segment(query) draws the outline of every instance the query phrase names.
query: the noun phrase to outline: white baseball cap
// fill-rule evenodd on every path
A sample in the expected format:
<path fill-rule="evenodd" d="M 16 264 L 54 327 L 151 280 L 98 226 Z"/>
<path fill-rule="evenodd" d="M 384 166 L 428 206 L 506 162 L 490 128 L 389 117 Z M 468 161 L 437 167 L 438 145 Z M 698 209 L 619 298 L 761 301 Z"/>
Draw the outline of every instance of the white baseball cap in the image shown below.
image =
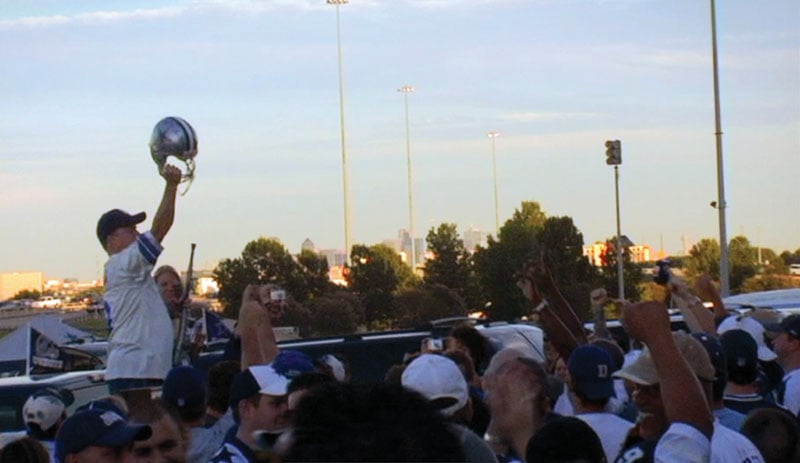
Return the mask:
<path fill-rule="evenodd" d="M 63 414 L 66 408 L 63 400 L 59 397 L 48 392 L 42 393 L 35 393 L 28 398 L 23 407 L 23 419 L 26 426 L 36 424 L 42 431 L 46 431 L 56 424 Z"/>
<path fill-rule="evenodd" d="M 439 405 L 440 412 L 447 416 L 451 415 L 466 405 L 469 395 L 467 382 L 463 374 L 454 361 L 441 355 L 431 354 L 423 354 L 412 361 L 405 369 L 401 378 L 401 384 L 405 387 L 420 393 L 435 405 Z"/>

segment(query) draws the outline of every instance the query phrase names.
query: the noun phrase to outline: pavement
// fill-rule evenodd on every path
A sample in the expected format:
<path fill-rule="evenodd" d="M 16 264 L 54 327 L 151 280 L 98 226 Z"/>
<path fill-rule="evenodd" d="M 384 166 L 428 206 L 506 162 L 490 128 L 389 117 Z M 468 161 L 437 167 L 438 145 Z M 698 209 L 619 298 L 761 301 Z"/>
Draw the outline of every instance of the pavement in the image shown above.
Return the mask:
<path fill-rule="evenodd" d="M 20 326 L 25 324 L 32 319 L 40 315 L 47 314 L 58 315 L 64 320 L 69 320 L 75 318 L 80 318 L 88 316 L 86 310 L 79 308 L 73 309 L 64 308 L 60 309 L 28 309 L 10 312 L 0 312 L 0 330 L 13 330 Z"/>

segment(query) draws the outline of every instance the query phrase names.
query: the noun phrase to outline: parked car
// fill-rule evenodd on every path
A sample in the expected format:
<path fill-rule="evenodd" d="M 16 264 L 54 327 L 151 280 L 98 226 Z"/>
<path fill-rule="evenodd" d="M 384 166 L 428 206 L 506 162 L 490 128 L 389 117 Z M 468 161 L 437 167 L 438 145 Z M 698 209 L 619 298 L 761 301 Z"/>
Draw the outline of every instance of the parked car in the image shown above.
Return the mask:
<path fill-rule="evenodd" d="M 796 313 L 800 313 L 800 288 L 793 288 L 791 289 L 786 289 L 746 293 L 727 297 L 723 299 L 726 308 L 741 311 L 746 311 L 758 308 L 768 308 L 777 310 L 787 314 Z"/>
<path fill-rule="evenodd" d="M 109 395 L 103 369 L 34 376 L 23 376 L 0 378 L 0 433 L 20 431 L 25 429 L 22 411 L 23 406 L 28 397 L 35 392 L 46 387 L 52 387 L 69 390 L 76 400 L 68 408 L 66 413 L 71 414 L 76 408 L 91 401 Z"/>
<path fill-rule="evenodd" d="M 391 366 L 403 362 L 405 355 L 419 351 L 423 340 L 427 338 L 440 339 L 446 337 L 450 330 L 452 323 L 441 324 L 434 322 L 428 327 L 411 330 L 377 332 L 318 338 L 282 341 L 278 343 L 280 348 L 300 351 L 315 359 L 327 354 L 340 354 L 349 362 L 352 375 L 352 381 L 361 383 L 382 382 L 386 373 Z M 493 323 L 476 323 L 475 327 L 488 338 L 495 351 L 508 347 L 514 347 L 541 361 L 545 360 L 542 329 L 531 325 L 500 322 Z M 222 359 L 222 353 L 217 351 L 204 353 L 196 360 L 195 365 L 202 369 L 206 369 Z"/>
<path fill-rule="evenodd" d="M 22 310 L 26 309 L 28 307 L 20 301 L 16 300 L 10 300 L 6 301 L 0 302 L 0 312 L 4 312 Z"/>
<path fill-rule="evenodd" d="M 790 264 L 789 267 L 789 271 L 791 275 L 800 275 L 800 264 Z"/>
<path fill-rule="evenodd" d="M 35 309 L 49 309 L 58 308 L 62 307 L 62 300 L 51 296 L 45 296 L 31 304 L 31 307 Z"/>

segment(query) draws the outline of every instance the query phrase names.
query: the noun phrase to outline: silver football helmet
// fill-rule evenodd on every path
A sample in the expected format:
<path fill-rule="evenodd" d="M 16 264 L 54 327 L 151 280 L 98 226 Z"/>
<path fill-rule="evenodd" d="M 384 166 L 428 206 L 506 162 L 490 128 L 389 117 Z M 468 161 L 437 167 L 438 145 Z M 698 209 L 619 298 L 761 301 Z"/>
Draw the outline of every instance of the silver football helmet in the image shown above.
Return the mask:
<path fill-rule="evenodd" d="M 173 156 L 184 162 L 186 166 L 186 170 L 183 175 L 181 182 L 189 182 L 184 193 L 188 190 L 194 177 L 195 164 L 194 159 L 198 152 L 197 136 L 192 126 L 182 118 L 176 117 L 166 117 L 157 123 L 153 130 L 149 144 L 152 158 L 159 168 L 160 173 L 163 169 L 169 156 Z"/>

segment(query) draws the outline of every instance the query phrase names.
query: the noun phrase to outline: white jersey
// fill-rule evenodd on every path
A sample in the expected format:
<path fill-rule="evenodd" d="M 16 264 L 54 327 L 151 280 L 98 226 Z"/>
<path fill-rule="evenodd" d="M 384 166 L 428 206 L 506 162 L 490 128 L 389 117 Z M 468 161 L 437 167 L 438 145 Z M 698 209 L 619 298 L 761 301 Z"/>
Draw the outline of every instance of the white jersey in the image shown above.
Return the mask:
<path fill-rule="evenodd" d="M 708 463 L 710 460 L 711 448 L 709 439 L 705 435 L 695 428 L 690 425 L 683 423 L 672 423 L 668 430 L 659 440 L 655 450 L 655 455 L 654 459 L 655 463 Z"/>
<path fill-rule="evenodd" d="M 606 461 L 613 462 L 622 448 L 622 446 L 632 425 L 630 422 L 610 413 L 600 412 L 602 413 L 586 413 L 574 415 L 584 421 L 593 429 L 600 439 L 602 445 L 606 456 Z"/>
<path fill-rule="evenodd" d="M 172 366 L 173 335 L 171 320 L 151 273 L 162 247 L 149 231 L 138 236 L 137 240 L 121 252 L 111 255 L 105 267 L 106 291 L 104 299 L 107 320 L 111 329 L 105 379 L 131 378 L 148 379 L 163 379 Z"/>
<path fill-rule="evenodd" d="M 781 405 L 792 413 L 796 418 L 800 413 L 800 369 L 795 369 L 785 374 L 783 378 L 782 390 L 782 401 Z"/>
<path fill-rule="evenodd" d="M 715 419 L 714 426 L 714 431 L 711 440 L 711 463 L 762 463 L 765 461 L 759 451 L 752 442 L 743 435 L 721 424 L 718 419 Z"/>

